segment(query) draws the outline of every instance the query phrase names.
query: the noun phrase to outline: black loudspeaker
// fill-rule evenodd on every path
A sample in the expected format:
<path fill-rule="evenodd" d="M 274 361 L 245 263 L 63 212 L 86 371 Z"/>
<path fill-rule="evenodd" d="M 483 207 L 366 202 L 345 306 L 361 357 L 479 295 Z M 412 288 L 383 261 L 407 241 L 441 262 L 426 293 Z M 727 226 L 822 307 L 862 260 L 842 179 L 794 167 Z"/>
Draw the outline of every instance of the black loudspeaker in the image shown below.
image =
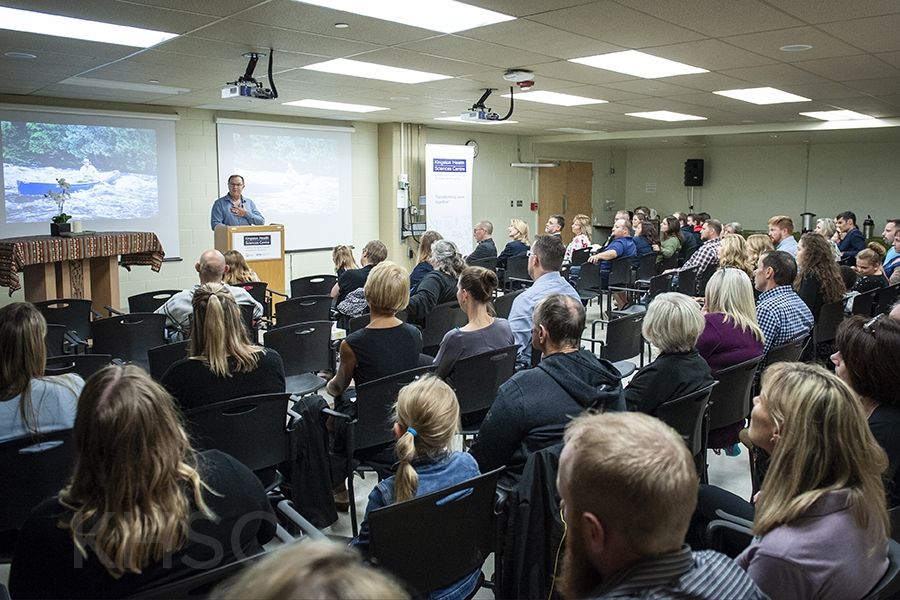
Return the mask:
<path fill-rule="evenodd" d="M 704 173 L 704 159 L 686 159 L 684 167 L 684 185 L 691 187 L 703 185 Z"/>

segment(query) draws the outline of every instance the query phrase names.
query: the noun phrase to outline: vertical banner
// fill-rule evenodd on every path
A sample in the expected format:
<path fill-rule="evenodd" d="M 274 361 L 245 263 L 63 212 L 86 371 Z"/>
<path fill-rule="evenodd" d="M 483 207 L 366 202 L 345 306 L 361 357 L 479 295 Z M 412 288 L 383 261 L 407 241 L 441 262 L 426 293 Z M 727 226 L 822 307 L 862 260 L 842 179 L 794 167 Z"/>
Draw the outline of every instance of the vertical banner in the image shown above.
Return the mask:
<path fill-rule="evenodd" d="M 472 227 L 472 170 L 474 159 L 474 150 L 471 146 L 454 145 L 426 144 L 425 152 L 426 160 L 426 190 L 427 200 L 426 219 L 427 229 L 439 232 L 444 238 L 454 242 L 464 256 L 471 253 L 474 245 Z"/>

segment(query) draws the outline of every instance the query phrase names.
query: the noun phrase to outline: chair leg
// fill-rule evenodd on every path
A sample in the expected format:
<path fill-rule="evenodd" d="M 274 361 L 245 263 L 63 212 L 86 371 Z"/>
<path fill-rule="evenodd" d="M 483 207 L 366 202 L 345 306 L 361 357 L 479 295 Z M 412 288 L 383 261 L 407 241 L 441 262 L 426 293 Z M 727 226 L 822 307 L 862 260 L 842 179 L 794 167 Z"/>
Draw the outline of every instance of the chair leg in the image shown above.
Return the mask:
<path fill-rule="evenodd" d="M 353 470 L 351 470 L 347 478 L 347 484 L 349 507 L 351 522 L 351 528 L 354 539 L 359 534 L 355 498 L 355 492 L 353 482 L 355 474 Z"/>

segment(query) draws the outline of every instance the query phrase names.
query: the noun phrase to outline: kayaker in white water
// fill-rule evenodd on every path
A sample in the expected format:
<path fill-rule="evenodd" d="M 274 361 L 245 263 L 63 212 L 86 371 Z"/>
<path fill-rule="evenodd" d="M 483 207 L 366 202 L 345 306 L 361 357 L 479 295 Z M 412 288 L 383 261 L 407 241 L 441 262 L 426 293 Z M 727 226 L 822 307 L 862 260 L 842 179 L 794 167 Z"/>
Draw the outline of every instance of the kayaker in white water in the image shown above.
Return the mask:
<path fill-rule="evenodd" d="M 89 158 L 84 158 L 82 162 L 82 166 L 80 168 L 80 173 L 82 181 L 96 181 L 100 179 L 100 175 L 96 168 L 92 164 Z"/>

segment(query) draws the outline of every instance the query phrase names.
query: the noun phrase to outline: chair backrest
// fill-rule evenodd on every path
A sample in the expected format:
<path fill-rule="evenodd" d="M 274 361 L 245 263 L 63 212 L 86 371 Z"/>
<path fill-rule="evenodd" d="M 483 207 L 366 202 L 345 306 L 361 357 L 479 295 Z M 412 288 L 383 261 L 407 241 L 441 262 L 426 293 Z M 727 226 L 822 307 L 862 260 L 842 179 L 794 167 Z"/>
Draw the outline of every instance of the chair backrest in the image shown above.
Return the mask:
<path fill-rule="evenodd" d="M 16 530 L 20 528 L 33 508 L 42 501 L 56 494 L 65 484 L 74 463 L 74 443 L 71 429 L 25 437 L 0 443 L 0 474 L 6 490 L 0 497 L 3 509 L 0 513 L 0 531 Z"/>
<path fill-rule="evenodd" d="M 888 287 L 879 289 L 876 295 L 876 305 L 874 309 L 874 313 L 877 314 L 887 313 L 900 296 L 900 283 L 898 283 Z"/>
<path fill-rule="evenodd" d="M 148 350 L 149 371 L 152 378 L 159 381 L 171 365 L 177 361 L 187 357 L 189 341 L 184 341 L 161 345 Z"/>
<path fill-rule="evenodd" d="M 817 345 L 823 343 L 835 340 L 838 327 L 844 318 L 844 301 L 842 299 L 837 301 L 822 305 L 818 317 L 818 319 L 812 331 L 813 343 Z"/>
<path fill-rule="evenodd" d="M 187 410 L 185 417 L 194 442 L 199 449 L 217 449 L 229 454 L 252 470 L 256 471 L 275 466 L 291 458 L 285 432 L 286 415 L 290 393 L 271 393 L 226 400 Z"/>
<path fill-rule="evenodd" d="M 576 284 L 576 289 L 582 297 L 592 295 L 598 295 L 602 293 L 602 282 L 600 274 L 599 266 L 591 263 L 584 263 L 581 268 L 579 273 L 579 277 Z"/>
<path fill-rule="evenodd" d="M 357 317 L 353 317 L 348 320 L 347 334 L 352 333 L 357 330 L 365 328 L 371 321 L 371 313 L 367 313 Z"/>
<path fill-rule="evenodd" d="M 153 312 L 164 304 L 174 295 L 182 290 L 159 290 L 139 294 L 128 297 L 129 313 L 146 312 Z"/>
<path fill-rule="evenodd" d="M 329 295 L 337 280 L 337 276 L 329 274 L 321 274 L 307 276 L 294 279 L 290 282 L 291 293 L 291 297 L 299 297 L 313 295 Z"/>
<path fill-rule="evenodd" d="M 661 293 L 670 291 L 671 286 L 674 275 L 672 272 L 655 276 L 650 279 L 650 283 L 648 295 L 651 300 Z"/>
<path fill-rule="evenodd" d="M 514 345 L 489 351 L 457 361 L 451 375 L 453 384 L 459 403 L 461 416 L 488 410 L 492 404 L 499 386 L 510 378 L 514 372 L 518 347 Z"/>
<path fill-rule="evenodd" d="M 65 336 L 67 329 L 65 325 L 55 324 L 48 323 L 45 338 L 46 356 L 54 356 L 63 355 L 65 348 Z"/>
<path fill-rule="evenodd" d="M 264 346 L 274 349 L 281 355 L 284 365 L 285 375 L 289 376 L 307 373 L 313 373 L 331 368 L 331 348 L 330 344 L 332 323 L 328 321 L 311 321 L 273 329 L 264 333 L 263 338 Z"/>
<path fill-rule="evenodd" d="M 91 336 L 90 324 L 92 315 L 91 308 L 91 299 L 55 299 L 51 300 L 33 302 L 34 306 L 42 313 L 48 323 L 65 325 L 68 331 L 73 331 L 81 338 L 87 341 Z"/>
<path fill-rule="evenodd" d="M 511 278 L 530 280 L 531 278 L 528 273 L 527 269 L 528 259 L 527 255 L 511 256 L 507 261 L 506 273 L 505 276 L 507 281 Z"/>
<path fill-rule="evenodd" d="M 651 253 L 639 257 L 638 266 L 636 274 L 636 279 L 648 279 L 652 277 L 656 274 L 657 257 L 658 253 Z"/>
<path fill-rule="evenodd" d="M 244 557 L 210 569 L 193 571 L 172 581 L 167 580 L 161 584 L 152 584 L 129 596 L 133 600 L 161 600 L 184 599 L 197 599 L 211 597 L 214 590 L 220 584 L 231 578 L 266 557 L 267 552 Z"/>
<path fill-rule="evenodd" d="M 254 300 L 266 307 L 267 301 L 266 294 L 268 286 L 268 282 L 254 282 L 249 282 L 235 283 L 234 286 L 237 287 L 242 288 L 248 292 Z"/>
<path fill-rule="evenodd" d="M 496 269 L 497 257 L 485 257 L 466 261 L 468 266 L 476 266 L 485 268 L 493 271 Z"/>
<path fill-rule="evenodd" d="M 861 315 L 867 317 L 871 317 L 875 304 L 876 297 L 881 288 L 878 288 L 855 296 L 853 297 L 852 308 L 852 315 Z"/>
<path fill-rule="evenodd" d="M 718 269 L 718 263 L 711 263 L 698 275 L 695 295 L 701 297 L 705 295 L 706 286 L 711 278 Z"/>
<path fill-rule="evenodd" d="M 629 359 L 642 353 L 643 349 L 643 340 L 641 332 L 642 324 L 645 315 L 644 311 L 627 315 L 608 321 L 607 328 L 606 341 L 601 351 L 601 357 L 613 362 Z"/>
<path fill-rule="evenodd" d="M 458 303 L 454 301 L 436 305 L 431 312 L 426 315 L 422 333 L 423 341 L 423 348 L 431 348 L 439 346 L 445 334 L 456 327 L 464 326 L 467 322 L 467 317 L 465 312 L 460 308 Z"/>
<path fill-rule="evenodd" d="M 677 287 L 676 291 L 689 296 L 693 296 L 696 294 L 697 282 L 699 267 L 693 267 L 679 272 L 678 277 Z"/>
<path fill-rule="evenodd" d="M 657 407 L 657 417 L 675 429 L 684 439 L 692 455 L 696 456 L 706 450 L 706 434 L 708 430 L 704 425 L 706 420 L 708 401 L 713 388 L 718 382 L 714 382 L 708 386 L 692 393 L 664 402 Z"/>
<path fill-rule="evenodd" d="M 356 451 L 389 444 L 394 441 L 391 416 L 392 408 L 397 399 L 400 389 L 420 376 L 433 371 L 434 365 L 428 365 L 398 373 L 359 385 L 356 389 L 357 422 L 353 430 L 354 434 L 353 446 Z"/>
<path fill-rule="evenodd" d="M 609 285 L 624 285 L 633 281 L 634 276 L 634 272 L 633 268 L 634 262 L 631 257 L 624 257 L 610 260 Z"/>
<path fill-rule="evenodd" d="M 275 312 L 276 323 L 278 327 L 282 327 L 304 322 L 329 320 L 332 303 L 332 298 L 328 295 L 310 295 L 301 297 L 293 297 L 276 305 Z"/>
<path fill-rule="evenodd" d="M 660 264 L 659 262 L 659 270 L 662 271 L 675 268 L 678 266 L 678 262 L 680 258 L 679 254 L 677 253 L 668 258 L 664 258 Z"/>
<path fill-rule="evenodd" d="M 111 364 L 113 357 L 108 354 L 72 354 L 68 355 L 54 356 L 47 358 L 45 369 L 45 375 L 50 376 L 60 375 L 68 373 L 76 373 L 85 380 L 101 369 Z"/>
<path fill-rule="evenodd" d="M 888 539 L 888 553 L 889 565 L 886 572 L 875 586 L 862 600 L 880 600 L 884 599 L 895 598 L 897 593 L 900 592 L 900 544 L 893 539 Z"/>
<path fill-rule="evenodd" d="M 747 417 L 750 412 L 753 383 L 757 368 L 763 357 L 759 356 L 738 364 L 730 366 L 715 373 L 714 378 L 720 383 L 712 391 L 709 399 L 710 411 L 710 429 L 716 429 L 736 423 Z"/>
<path fill-rule="evenodd" d="M 583 248 L 573 251 L 571 257 L 571 265 L 578 266 L 584 264 L 587 260 L 590 255 L 592 248 L 588 247 L 587 248 Z"/>
<path fill-rule="evenodd" d="M 251 342 L 256 343 L 258 342 L 257 330 L 254 324 L 254 312 L 255 306 L 248 304 L 240 304 L 238 305 L 241 315 L 241 320 Z"/>
<path fill-rule="evenodd" d="M 502 468 L 433 493 L 383 507 L 369 513 L 369 553 L 376 564 L 392 573 L 424 597 L 430 592 L 447 586 L 479 568 L 494 548 L 494 500 L 497 481 Z"/>
<path fill-rule="evenodd" d="M 514 299 L 526 290 L 523 289 L 505 293 L 494 300 L 493 303 L 495 311 L 497 317 L 508 319 Z"/>
<path fill-rule="evenodd" d="M 131 313 L 133 314 L 114 316 L 96 320 L 91 323 L 91 336 L 93 343 L 93 352 L 111 355 L 115 358 L 136 363 L 146 369 L 150 369 L 147 354 L 150 349 L 165 343 L 165 331 L 166 315 L 151 313 Z"/>
<path fill-rule="evenodd" d="M 766 355 L 764 364 L 767 366 L 780 362 L 795 362 L 799 359 L 808 340 L 809 335 L 805 335 L 777 347 L 770 349 Z"/>

